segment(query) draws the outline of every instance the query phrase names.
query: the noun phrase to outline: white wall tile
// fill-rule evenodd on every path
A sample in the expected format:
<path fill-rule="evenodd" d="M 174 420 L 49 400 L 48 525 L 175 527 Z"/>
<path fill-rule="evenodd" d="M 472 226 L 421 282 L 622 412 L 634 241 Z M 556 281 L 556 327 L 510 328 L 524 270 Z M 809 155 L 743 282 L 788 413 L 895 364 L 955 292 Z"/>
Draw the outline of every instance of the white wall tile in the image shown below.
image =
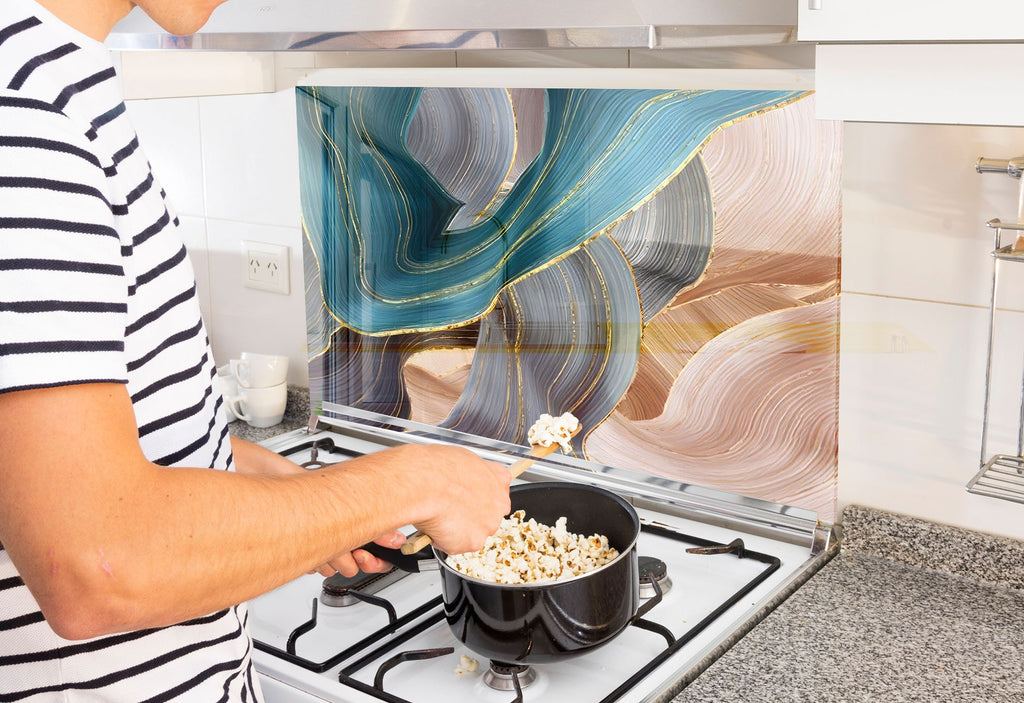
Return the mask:
<path fill-rule="evenodd" d="M 205 215 L 202 162 L 198 98 L 172 98 L 170 99 L 136 100 L 126 101 L 127 111 L 136 129 L 143 150 L 149 159 L 156 177 L 164 188 L 173 207 L 179 215 L 201 216 Z"/>
<path fill-rule="evenodd" d="M 1024 128 L 849 123 L 844 126 L 842 287 L 845 291 L 987 306 L 990 293 L 993 234 L 984 224 L 994 217 L 1013 222 L 1016 218 L 1020 182 L 1006 175 L 976 173 L 974 165 L 979 156 L 1008 158 L 1024 152 Z M 1016 284 L 1009 279 L 1005 305 L 1020 310 L 1024 309 L 1024 274 Z"/>
<path fill-rule="evenodd" d="M 311 51 L 279 51 L 273 53 L 276 68 L 302 68 L 315 66 L 315 53 Z"/>
<path fill-rule="evenodd" d="M 268 52 L 184 51 L 120 51 L 120 71 L 125 98 L 132 99 L 236 94 L 269 92 L 274 90 L 274 55 Z"/>
<path fill-rule="evenodd" d="M 315 69 L 315 55 L 311 52 L 274 52 L 275 66 L 275 90 L 280 91 L 291 88 L 302 83 L 304 78 Z"/>
<path fill-rule="evenodd" d="M 305 305 L 302 273 L 301 230 L 297 227 L 284 227 L 211 219 L 207 220 L 211 297 L 213 301 L 211 343 L 218 364 L 223 364 L 243 351 L 286 355 L 290 358 L 288 383 L 308 385 L 308 377 L 305 337 Z M 289 247 L 291 287 L 289 296 L 244 287 L 242 272 L 242 240 L 284 245 Z"/>
<path fill-rule="evenodd" d="M 1020 520 L 1020 507 L 1010 502 L 966 493 L 965 485 L 979 468 L 987 331 L 987 310 L 980 308 L 843 293 L 841 319 L 839 473 L 839 505 L 860 504 L 1016 538 L 1024 538 L 1024 520 Z M 1024 314 L 1006 312 L 1000 322 L 1001 344 L 997 349 L 998 389 L 992 402 L 993 448 L 1014 444 L 1024 333 Z"/>
<path fill-rule="evenodd" d="M 200 98 L 200 123 L 202 134 L 203 165 L 207 217 L 218 219 L 295 228 L 300 222 L 297 140 L 294 90 L 288 89 L 273 93 L 252 95 Z"/>

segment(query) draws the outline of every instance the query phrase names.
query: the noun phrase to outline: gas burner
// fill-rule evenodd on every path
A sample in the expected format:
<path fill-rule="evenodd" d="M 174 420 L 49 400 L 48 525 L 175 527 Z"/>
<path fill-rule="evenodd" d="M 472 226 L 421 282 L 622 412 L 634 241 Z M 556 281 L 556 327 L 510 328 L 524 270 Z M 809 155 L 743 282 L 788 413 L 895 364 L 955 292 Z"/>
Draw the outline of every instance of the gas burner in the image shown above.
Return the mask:
<path fill-rule="evenodd" d="M 409 574 L 396 568 L 381 574 L 370 574 L 360 573 L 353 577 L 346 577 L 339 573 L 324 579 L 319 599 L 323 605 L 331 607 L 346 607 L 366 600 L 365 596 L 373 594 L 392 584 Z"/>
<path fill-rule="evenodd" d="M 667 568 L 665 562 L 654 557 L 644 556 L 639 556 L 638 560 L 640 584 L 640 597 L 646 599 L 652 598 L 657 594 L 650 580 L 652 578 L 656 581 L 662 594 L 666 594 L 672 588 L 672 583 L 667 573 Z"/>
<path fill-rule="evenodd" d="M 331 437 L 322 437 L 309 441 L 300 442 L 278 452 L 283 457 L 288 458 L 295 463 L 308 470 L 314 470 L 326 467 L 347 459 L 362 456 L 366 452 L 338 445 Z M 331 455 L 334 460 L 330 461 L 324 461 L 319 458 L 320 453 Z M 308 458 L 304 461 L 300 460 L 308 450 Z"/>
<path fill-rule="evenodd" d="M 517 665 L 494 661 L 490 661 L 489 669 L 483 676 L 484 683 L 491 688 L 500 691 L 516 691 L 516 679 L 518 679 L 519 688 L 526 688 L 537 680 L 537 671 L 528 665 Z"/>
<path fill-rule="evenodd" d="M 318 453 L 321 448 L 326 452 L 333 452 L 337 449 L 334 442 L 329 438 L 314 441 L 310 448 L 310 457 L 308 461 L 300 464 L 301 467 L 308 470 L 315 470 L 327 467 L 338 462 L 325 462 L 318 459 Z"/>

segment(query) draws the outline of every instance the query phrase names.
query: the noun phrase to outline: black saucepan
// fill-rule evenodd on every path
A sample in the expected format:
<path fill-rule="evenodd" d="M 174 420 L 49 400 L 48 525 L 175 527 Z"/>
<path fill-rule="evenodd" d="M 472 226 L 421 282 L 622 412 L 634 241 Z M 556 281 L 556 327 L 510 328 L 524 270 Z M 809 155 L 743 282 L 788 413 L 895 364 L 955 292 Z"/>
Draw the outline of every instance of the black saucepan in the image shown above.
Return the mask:
<path fill-rule="evenodd" d="M 648 609 L 646 604 L 639 613 L 639 578 L 636 543 L 641 527 L 635 510 L 621 497 L 599 488 L 576 483 L 542 483 L 519 484 L 511 488 L 512 511 L 523 509 L 527 517 L 550 526 L 565 515 L 569 532 L 586 535 L 603 534 L 620 554 L 615 560 L 589 573 L 566 580 L 526 584 L 500 584 L 469 577 L 448 566 L 444 552 L 431 546 L 418 556 L 439 561 L 445 614 L 453 634 L 477 654 L 502 662 L 520 664 L 545 663 L 586 652 L 611 640 Z M 406 570 L 419 570 L 408 564 L 408 556 L 371 545 L 372 552 Z"/>

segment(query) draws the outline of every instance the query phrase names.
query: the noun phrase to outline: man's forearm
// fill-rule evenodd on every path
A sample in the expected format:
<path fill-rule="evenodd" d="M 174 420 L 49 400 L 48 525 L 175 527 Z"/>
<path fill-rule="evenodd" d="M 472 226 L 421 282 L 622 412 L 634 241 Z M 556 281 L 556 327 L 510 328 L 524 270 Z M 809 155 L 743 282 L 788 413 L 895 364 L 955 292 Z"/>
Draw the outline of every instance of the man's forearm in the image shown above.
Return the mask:
<path fill-rule="evenodd" d="M 111 606 L 108 617 L 114 619 L 97 626 L 104 631 L 165 625 L 214 611 L 268 591 L 392 529 L 416 520 L 416 497 L 397 489 L 384 492 L 381 477 L 395 477 L 389 484 L 403 484 L 391 453 L 348 462 L 344 468 L 284 477 L 247 476 L 199 469 L 152 468 L 154 475 L 124 494 L 123 504 L 135 503 L 111 519 L 101 521 L 75 550 L 85 558 L 78 566 L 92 582 L 92 590 Z M 154 576 L 166 586 L 154 591 Z M 139 561 L 139 554 L 151 555 L 151 560 Z"/>
<path fill-rule="evenodd" d="M 420 519 L 428 512 L 423 491 L 412 488 L 413 458 L 401 449 L 353 460 L 333 469 L 287 476 L 258 476 L 200 469 L 164 468 L 147 462 L 138 448 L 130 402 L 123 386 L 93 386 L 0 395 L 0 538 L 55 629 L 66 636 L 85 637 L 106 632 L 169 624 L 218 610 L 271 589 L 391 529 Z M 45 420 L 56 399 L 76 425 L 56 428 Z M 47 428 L 47 442 L 31 441 L 34 428 Z"/>
<path fill-rule="evenodd" d="M 235 471 L 241 474 L 258 475 L 288 475 L 300 473 L 305 473 L 305 470 L 288 460 L 268 449 L 252 442 L 232 435 L 230 439 Z"/>

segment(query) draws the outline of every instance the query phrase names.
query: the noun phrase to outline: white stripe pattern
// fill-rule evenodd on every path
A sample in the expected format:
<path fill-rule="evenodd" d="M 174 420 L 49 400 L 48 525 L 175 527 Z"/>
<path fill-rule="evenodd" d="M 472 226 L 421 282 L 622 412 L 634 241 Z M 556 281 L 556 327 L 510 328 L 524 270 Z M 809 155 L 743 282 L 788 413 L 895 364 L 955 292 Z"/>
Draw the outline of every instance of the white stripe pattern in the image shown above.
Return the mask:
<path fill-rule="evenodd" d="M 167 466 L 194 466 L 231 470 L 230 446 L 221 397 L 212 384 L 216 371 L 196 299 L 194 276 L 171 210 L 130 125 L 108 51 L 100 44 L 65 25 L 31 0 L 0 1 L 0 393 L 84 383 L 124 382 L 134 405 L 143 452 L 153 462 Z M 0 701 L 29 701 L 259 701 L 244 605 L 176 626 L 79 642 L 64 641 L 50 629 L 5 551 L 0 550 Z"/>

